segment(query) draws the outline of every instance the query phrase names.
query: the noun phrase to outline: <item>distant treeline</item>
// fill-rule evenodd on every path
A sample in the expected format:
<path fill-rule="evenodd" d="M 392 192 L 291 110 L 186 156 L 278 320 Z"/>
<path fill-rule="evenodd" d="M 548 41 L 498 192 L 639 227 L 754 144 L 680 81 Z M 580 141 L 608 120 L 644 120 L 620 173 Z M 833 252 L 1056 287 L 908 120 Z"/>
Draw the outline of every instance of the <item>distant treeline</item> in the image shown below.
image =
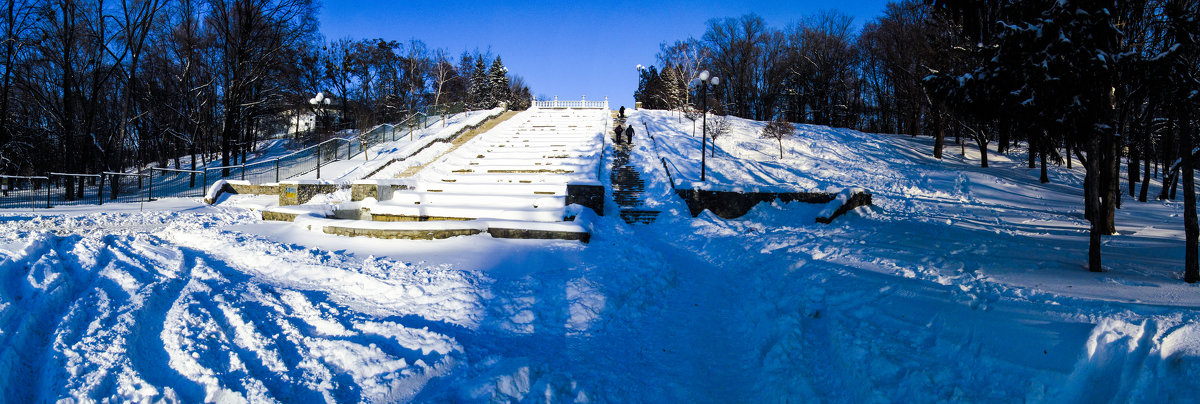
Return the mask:
<path fill-rule="evenodd" d="M 39 175 L 52 171 L 78 173 L 122 171 L 151 164 L 179 166 L 181 156 L 194 155 L 190 168 L 206 156 L 219 153 L 223 166 L 243 161 L 262 135 L 286 130 L 290 117 L 319 110 L 311 101 L 322 91 L 332 101 L 320 109 L 341 115 L 341 125 L 321 127 L 325 131 L 400 120 L 409 114 L 438 104 L 488 108 L 503 100 L 518 109 L 532 97 L 521 77 L 510 75 L 497 56 L 473 52 L 452 59 L 444 49 L 429 50 L 422 42 L 338 39 L 327 43 L 318 31 L 318 0 L 6 0 L 0 3 L 0 69 L 0 174 Z"/>
<path fill-rule="evenodd" d="M 699 107 L 697 85 L 688 85 L 705 69 L 721 79 L 719 85 L 711 86 L 709 104 L 719 112 L 759 120 L 777 119 L 935 138 L 933 155 L 941 159 L 947 137 L 973 140 L 984 156 L 980 163 L 986 168 L 989 143 L 1002 154 L 1022 142 L 1027 146 L 1029 168 L 1041 161 L 1041 182 L 1047 182 L 1046 164 L 1072 164 L 1071 155 L 1085 167 L 1085 215 L 1091 221 L 1090 270 L 1101 271 L 1100 239 L 1116 232 L 1114 215 L 1121 203 L 1122 165 L 1127 175 L 1129 196 L 1145 203 L 1152 172 L 1164 181 L 1158 198 L 1175 198 L 1177 185 L 1183 182 L 1187 252 L 1185 277 L 1188 282 L 1200 281 L 1200 262 L 1197 252 L 1200 228 L 1197 224 L 1193 173 L 1197 152 L 1197 120 L 1200 114 L 1200 3 L 1194 0 L 930 0 L 890 2 L 882 15 L 856 31 L 850 17 L 829 11 L 782 28 L 770 27 L 757 15 L 709 20 L 702 36 L 662 44 L 657 66 L 641 70 L 635 99 L 648 108 L 673 109 Z"/>

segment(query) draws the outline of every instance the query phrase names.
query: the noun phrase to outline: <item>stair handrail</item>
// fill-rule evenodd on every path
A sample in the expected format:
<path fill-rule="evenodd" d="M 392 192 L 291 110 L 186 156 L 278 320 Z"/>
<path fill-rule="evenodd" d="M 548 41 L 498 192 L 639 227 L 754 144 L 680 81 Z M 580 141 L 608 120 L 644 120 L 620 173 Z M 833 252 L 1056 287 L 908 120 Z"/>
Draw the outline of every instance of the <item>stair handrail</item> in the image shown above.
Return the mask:
<path fill-rule="evenodd" d="M 672 167 L 675 167 L 675 172 L 680 172 L 677 165 L 665 157 L 660 153 L 659 146 L 656 138 L 651 130 L 649 130 L 649 126 L 646 122 L 644 116 L 640 116 L 640 121 L 646 134 L 650 137 L 653 145 L 654 153 L 660 157 L 660 160 L 668 176 L 672 190 L 676 189 L 676 183 L 671 172 L 671 170 L 668 164 Z"/>

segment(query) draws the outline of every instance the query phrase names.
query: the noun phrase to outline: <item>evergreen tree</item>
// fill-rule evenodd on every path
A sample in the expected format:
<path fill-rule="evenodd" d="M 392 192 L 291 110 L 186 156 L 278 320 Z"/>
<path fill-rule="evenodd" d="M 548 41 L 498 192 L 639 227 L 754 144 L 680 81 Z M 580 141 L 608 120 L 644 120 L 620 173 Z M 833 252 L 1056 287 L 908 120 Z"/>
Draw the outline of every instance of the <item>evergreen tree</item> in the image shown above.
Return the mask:
<path fill-rule="evenodd" d="M 1184 213 L 1185 247 L 1184 280 L 1189 283 L 1200 282 L 1200 226 L 1197 219 L 1194 173 L 1197 156 L 1196 132 L 1194 120 L 1196 110 L 1200 108 L 1200 53 L 1200 2 L 1173 0 L 1168 2 L 1165 8 L 1167 19 L 1167 39 L 1174 44 L 1159 60 L 1166 74 L 1173 104 L 1169 113 L 1177 121 L 1174 126 L 1181 156 L 1179 162 L 1184 190 Z"/>
<path fill-rule="evenodd" d="M 474 67 L 471 72 L 469 96 L 471 105 L 475 108 L 489 108 L 496 103 L 492 96 L 492 92 L 486 64 L 482 55 L 477 55 L 475 61 Z"/>
<path fill-rule="evenodd" d="M 660 76 L 655 66 L 650 66 L 648 69 L 647 85 L 643 94 L 644 98 L 643 105 L 649 109 L 665 109 L 666 107 L 662 101 L 662 90 L 663 84 Z"/>
<path fill-rule="evenodd" d="M 669 66 L 664 69 L 661 77 L 662 85 L 660 95 L 663 109 L 674 109 L 682 107 L 684 100 L 684 82 L 677 68 Z"/>
<path fill-rule="evenodd" d="M 961 21 L 963 34 L 979 45 L 971 50 L 976 56 L 974 70 L 961 74 L 940 72 L 926 79 L 932 94 L 964 115 L 989 123 L 1007 116 L 1018 116 L 1029 124 L 1029 136 L 1031 145 L 1043 151 L 1051 148 L 1057 139 L 1047 136 L 1048 129 L 1057 129 L 1085 166 L 1085 215 L 1091 222 L 1089 254 L 1089 270 L 1101 272 L 1100 237 L 1114 233 L 1115 187 L 1109 186 L 1116 178 L 1117 157 L 1113 108 L 1114 71 L 1120 61 L 1117 45 L 1119 33 L 1110 10 L 1115 9 L 1115 1 L 1037 0 L 995 3 L 981 1 L 934 1 Z M 980 142 L 981 152 L 986 152 L 985 143 Z"/>
<path fill-rule="evenodd" d="M 511 104 L 511 93 L 509 80 L 507 76 L 508 69 L 504 66 L 498 55 L 487 74 L 488 79 L 489 97 L 490 104 L 486 108 L 492 108 L 503 102 Z"/>
<path fill-rule="evenodd" d="M 641 102 L 645 107 L 647 104 L 647 88 L 649 80 L 649 73 L 647 69 L 643 68 L 641 64 L 637 65 L 638 75 L 638 87 L 634 94 L 634 98 L 635 102 Z"/>

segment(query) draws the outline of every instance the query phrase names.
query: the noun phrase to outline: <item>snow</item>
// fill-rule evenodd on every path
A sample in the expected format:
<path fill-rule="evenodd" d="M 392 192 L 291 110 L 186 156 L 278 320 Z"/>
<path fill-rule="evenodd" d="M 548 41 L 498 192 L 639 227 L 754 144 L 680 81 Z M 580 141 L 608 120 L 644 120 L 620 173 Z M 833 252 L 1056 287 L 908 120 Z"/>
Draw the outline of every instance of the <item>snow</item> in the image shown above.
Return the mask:
<path fill-rule="evenodd" d="M 338 160 L 322 165 L 320 179 L 336 183 L 348 183 L 367 178 L 390 178 L 409 166 L 424 164 L 437 155 L 432 153 L 439 149 L 443 150 L 450 145 L 434 142 L 447 140 L 460 130 L 469 126 L 476 125 L 504 111 L 497 109 L 464 112 L 447 117 L 444 125 L 440 122 L 431 124 L 427 128 L 414 130 L 411 136 L 405 134 L 394 141 L 384 142 L 371 147 L 362 155 L 349 160 Z M 317 172 L 313 171 L 293 178 L 297 180 L 308 180 L 317 179 Z M 392 164 L 393 160 L 403 160 Z"/>
<path fill-rule="evenodd" d="M 1052 167 L 1050 184 L 1038 184 L 1038 170 L 1023 168 L 1024 152 L 989 156 L 990 168 L 978 168 L 978 150 L 948 146 L 945 160 L 931 159 L 931 140 L 800 125 L 779 159 L 776 141 L 757 137 L 763 123 L 735 119 L 709 163 L 708 182 L 699 183 L 699 139 L 669 111 L 633 111 L 630 119 L 647 124 L 655 140 L 639 129 L 631 158 L 646 182 L 646 204 L 664 210 L 653 225 L 628 226 L 612 211 L 596 217 L 575 204 L 562 208 L 579 221 L 544 224 L 586 226 L 592 241 L 512 240 L 480 235 L 425 241 L 340 237 L 301 229 L 305 222 L 345 225 L 354 221 L 304 217 L 297 222 L 263 222 L 259 210 L 274 207 L 273 197 L 233 195 L 213 207 L 196 198 L 165 198 L 155 202 L 0 211 L 0 383 L 6 386 L 1 401 L 335 401 L 762 402 L 767 401 L 904 402 L 1195 402 L 1200 364 L 1200 292 L 1181 280 L 1183 245 L 1180 202 L 1125 202 L 1117 217 L 1119 236 L 1104 238 L 1106 273 L 1086 272 L 1087 227 L 1082 215 L 1081 170 Z M 712 189 L 871 190 L 875 206 L 856 209 L 827 226 L 813 223 L 826 205 L 798 203 L 760 204 L 742 218 L 727 220 L 705 212 L 693 219 L 668 183 L 660 157 L 667 157 L 680 186 L 698 185 Z M 608 186 L 611 144 L 579 159 L 602 163 L 591 179 Z M 335 197 L 296 210 L 324 213 Z M 557 184 L 502 184 L 506 187 L 562 187 Z M 374 226 L 445 224 L 367 222 Z"/>

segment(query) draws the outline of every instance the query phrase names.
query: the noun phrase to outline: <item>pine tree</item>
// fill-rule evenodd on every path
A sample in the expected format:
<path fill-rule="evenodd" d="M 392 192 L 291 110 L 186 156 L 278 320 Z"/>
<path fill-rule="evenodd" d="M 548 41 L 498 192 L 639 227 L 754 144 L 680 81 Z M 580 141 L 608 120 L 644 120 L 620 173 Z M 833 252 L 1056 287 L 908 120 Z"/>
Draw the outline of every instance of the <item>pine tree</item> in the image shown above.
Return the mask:
<path fill-rule="evenodd" d="M 498 55 L 487 74 L 488 78 L 490 94 L 489 98 L 491 102 L 488 108 L 496 107 L 500 102 L 511 104 L 511 93 L 509 80 L 507 76 L 508 69 L 504 66 Z"/>
<path fill-rule="evenodd" d="M 647 88 L 649 81 L 649 72 L 639 64 L 637 67 L 638 73 L 638 87 L 634 94 L 634 98 L 635 102 L 641 102 L 643 106 L 648 108 L 647 95 L 648 95 Z"/>
<path fill-rule="evenodd" d="M 675 67 L 668 66 L 663 70 L 661 78 L 662 80 L 661 99 L 664 109 L 673 109 L 680 108 L 683 103 L 683 91 L 682 86 L 683 80 L 678 71 Z"/>
<path fill-rule="evenodd" d="M 490 82 L 488 78 L 487 66 L 482 55 L 477 55 L 470 80 L 469 101 L 474 108 L 481 109 L 490 108 L 495 103 L 491 96 Z"/>
<path fill-rule="evenodd" d="M 660 76 L 655 66 L 649 66 L 647 76 L 647 84 L 643 94 L 644 98 L 644 106 L 649 109 L 666 109 L 662 102 L 662 90 L 663 84 Z"/>
<path fill-rule="evenodd" d="M 1165 9 L 1167 17 L 1167 39 L 1175 45 L 1158 61 L 1164 65 L 1173 103 L 1170 114 L 1176 121 L 1175 128 L 1181 156 L 1179 163 L 1184 189 L 1184 213 L 1185 247 L 1184 280 L 1189 283 L 1200 282 L 1200 228 L 1197 218 L 1194 174 L 1197 157 L 1196 131 L 1192 121 L 1195 117 L 1194 113 L 1200 106 L 1200 75 L 1197 66 L 1200 61 L 1200 2 L 1174 0 L 1167 3 Z"/>
<path fill-rule="evenodd" d="M 974 68 L 964 73 L 938 72 L 925 81 L 932 95 L 954 108 L 956 113 L 990 123 L 1010 116 L 1029 123 L 1026 135 L 1041 153 L 1047 153 L 1060 138 L 1047 136 L 1051 131 L 1059 133 L 1085 166 L 1085 215 L 1090 222 L 1089 270 L 1101 272 L 1100 237 L 1114 233 L 1113 215 L 1119 194 L 1113 185 L 1118 173 L 1113 98 L 1114 73 L 1121 60 L 1117 42 L 1120 32 L 1114 25 L 1115 0 L 1036 0 L 994 3 L 982 0 L 971 1 L 933 1 L 962 22 L 962 34 L 980 46 L 972 48 Z M 978 140 L 986 139 L 981 130 Z"/>

